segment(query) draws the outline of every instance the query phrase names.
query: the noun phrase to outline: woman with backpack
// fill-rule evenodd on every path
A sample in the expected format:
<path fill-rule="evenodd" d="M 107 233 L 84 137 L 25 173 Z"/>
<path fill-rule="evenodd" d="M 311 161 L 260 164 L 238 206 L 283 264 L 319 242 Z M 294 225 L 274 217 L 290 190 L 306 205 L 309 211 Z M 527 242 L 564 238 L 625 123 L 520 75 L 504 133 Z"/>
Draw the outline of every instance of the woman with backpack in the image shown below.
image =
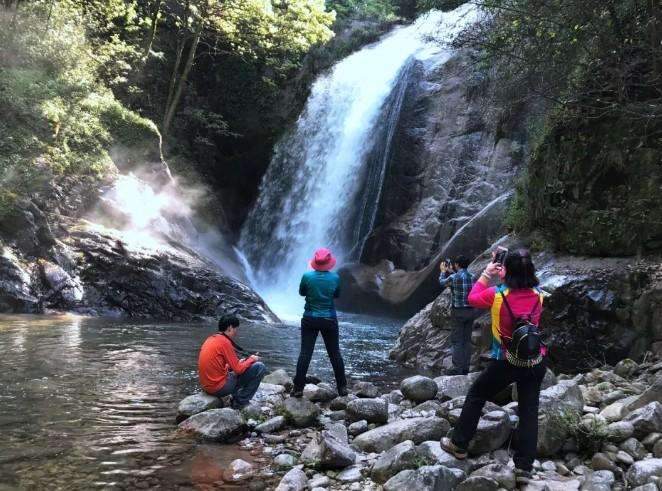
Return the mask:
<path fill-rule="evenodd" d="M 468 393 L 459 419 L 450 438 L 442 438 L 441 447 L 459 459 L 466 458 L 468 445 L 475 433 L 485 402 L 514 382 L 517 384 L 519 424 L 518 428 L 519 444 L 514 456 L 517 480 L 526 482 L 530 476 L 536 453 L 538 429 L 538 413 L 540 386 L 546 370 L 543 358 L 546 352 L 537 329 L 542 311 L 543 295 L 537 287 L 539 283 L 531 257 L 527 250 L 521 249 L 507 254 L 503 265 L 495 261 L 488 264 L 468 296 L 468 303 L 477 309 L 491 309 L 492 325 L 492 361 L 472 385 Z M 497 287 L 491 287 L 490 282 L 501 277 L 504 283 Z"/>

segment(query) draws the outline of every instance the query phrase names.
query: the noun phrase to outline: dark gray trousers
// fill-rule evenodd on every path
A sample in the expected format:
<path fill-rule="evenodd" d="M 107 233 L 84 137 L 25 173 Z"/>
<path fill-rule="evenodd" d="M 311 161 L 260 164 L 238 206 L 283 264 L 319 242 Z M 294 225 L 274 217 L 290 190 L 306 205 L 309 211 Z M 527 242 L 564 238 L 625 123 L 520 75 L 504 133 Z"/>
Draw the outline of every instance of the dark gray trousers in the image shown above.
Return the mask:
<path fill-rule="evenodd" d="M 480 312 L 472 308 L 452 308 L 451 317 L 452 328 L 451 332 L 452 354 L 452 359 L 454 368 L 465 373 L 469 372 L 472 351 L 471 338 L 474 320 Z"/>

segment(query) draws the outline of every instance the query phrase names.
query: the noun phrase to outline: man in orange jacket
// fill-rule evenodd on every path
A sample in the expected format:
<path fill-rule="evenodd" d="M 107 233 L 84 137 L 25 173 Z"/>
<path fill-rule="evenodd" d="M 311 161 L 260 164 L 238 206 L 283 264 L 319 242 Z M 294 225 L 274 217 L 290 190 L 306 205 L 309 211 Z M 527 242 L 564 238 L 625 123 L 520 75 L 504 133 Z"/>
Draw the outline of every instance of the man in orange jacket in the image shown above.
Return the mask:
<path fill-rule="evenodd" d="M 205 392 L 220 398 L 232 394 L 232 408 L 239 409 L 246 407 L 257 390 L 262 379 L 266 373 L 266 366 L 260 362 L 260 358 L 255 354 L 241 360 L 237 357 L 235 349 L 243 351 L 232 339 L 236 336 L 239 323 L 238 317 L 232 316 L 223 316 L 218 323 L 219 332 L 207 338 L 200 349 L 198 364 L 199 377 L 200 383 Z"/>

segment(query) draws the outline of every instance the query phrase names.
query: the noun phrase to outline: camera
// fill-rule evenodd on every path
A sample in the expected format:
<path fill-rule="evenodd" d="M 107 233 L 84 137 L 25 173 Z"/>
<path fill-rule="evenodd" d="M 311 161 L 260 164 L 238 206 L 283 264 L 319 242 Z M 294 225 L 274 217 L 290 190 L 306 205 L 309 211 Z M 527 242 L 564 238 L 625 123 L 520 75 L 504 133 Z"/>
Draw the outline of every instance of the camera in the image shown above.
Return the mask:
<path fill-rule="evenodd" d="M 444 263 L 447 267 L 448 268 L 452 268 L 452 262 L 450 258 L 446 258 L 445 260 L 444 258 Z"/>
<path fill-rule="evenodd" d="M 498 246 L 495 254 L 494 261 L 496 263 L 503 265 L 504 262 L 508 253 L 508 249 L 504 247 Z"/>

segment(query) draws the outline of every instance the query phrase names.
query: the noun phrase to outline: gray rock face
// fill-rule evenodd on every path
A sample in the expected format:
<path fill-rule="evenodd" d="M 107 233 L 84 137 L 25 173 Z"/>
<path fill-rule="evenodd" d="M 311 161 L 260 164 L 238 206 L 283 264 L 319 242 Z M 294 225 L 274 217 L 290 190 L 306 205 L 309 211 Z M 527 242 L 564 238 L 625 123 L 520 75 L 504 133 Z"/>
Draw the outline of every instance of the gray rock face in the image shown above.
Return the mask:
<path fill-rule="evenodd" d="M 428 377 L 418 375 L 404 379 L 401 383 L 400 389 L 404 397 L 415 402 L 423 402 L 432 399 L 436 396 L 438 389 L 437 385 L 434 380 Z"/>
<path fill-rule="evenodd" d="M 336 391 L 329 384 L 323 383 L 316 384 L 306 384 L 303 391 L 303 396 L 313 402 L 324 402 L 329 401 L 333 399 L 338 395 Z"/>
<path fill-rule="evenodd" d="M 651 386 L 646 389 L 638 398 L 627 405 L 627 410 L 632 411 L 639 409 L 654 401 L 662 401 L 662 372 L 659 371 Z"/>
<path fill-rule="evenodd" d="M 417 470 L 406 470 L 402 471 L 387 481 L 383 486 L 384 491 L 402 491 L 406 490 L 427 491 L 450 491 L 454 490 L 463 477 L 464 473 L 460 471 L 452 470 L 440 465 L 426 466 L 421 467 Z"/>
<path fill-rule="evenodd" d="M 261 382 L 276 385 L 281 385 L 288 389 L 292 387 L 293 383 L 292 379 L 287 373 L 284 369 L 278 369 L 266 375 Z"/>
<path fill-rule="evenodd" d="M 644 459 L 647 453 L 647 449 L 645 447 L 640 441 L 635 438 L 629 438 L 620 444 L 619 448 L 637 460 L 641 460 Z"/>
<path fill-rule="evenodd" d="M 624 419 L 634 425 L 634 437 L 641 439 L 654 432 L 662 432 L 662 402 L 654 401 L 631 413 Z"/>
<path fill-rule="evenodd" d="M 354 483 L 361 480 L 363 478 L 360 466 L 352 466 L 345 469 L 336 475 L 336 479 L 342 483 Z"/>
<path fill-rule="evenodd" d="M 308 484 L 308 479 L 305 473 L 301 470 L 297 468 L 293 468 L 285 474 L 276 488 L 276 491 L 303 491 L 307 488 Z"/>
<path fill-rule="evenodd" d="M 450 425 L 446 420 L 436 417 L 431 417 L 427 418 L 414 418 L 403 420 L 399 420 L 374 429 L 362 434 L 355 438 L 353 444 L 359 449 L 365 452 L 381 452 L 389 449 L 398 443 L 407 440 L 411 440 L 417 444 L 427 440 L 438 440 L 450 429 Z"/>
<path fill-rule="evenodd" d="M 316 439 L 312 439 L 304 449 L 300 457 L 301 462 L 308 464 L 318 464 L 320 459 L 321 453 L 320 442 Z"/>
<path fill-rule="evenodd" d="M 282 453 L 277 456 L 274 460 L 274 464 L 281 469 L 285 469 L 290 468 L 296 465 L 297 461 L 296 457 L 291 454 L 287 453 Z"/>
<path fill-rule="evenodd" d="M 455 399 L 453 398 L 466 396 L 473 382 L 479 374 L 478 372 L 474 372 L 467 375 L 461 375 L 441 376 L 434 379 L 438 387 L 437 398 L 444 400 Z"/>
<path fill-rule="evenodd" d="M 371 478 L 378 483 L 384 483 L 393 476 L 402 470 L 414 467 L 417 454 L 415 445 L 412 441 L 408 440 L 396 445 L 379 456 L 373 467 L 371 473 Z"/>
<path fill-rule="evenodd" d="M 312 426 L 320 413 L 320 409 L 315 404 L 304 398 L 299 398 L 289 397 L 283 402 L 282 407 L 284 411 L 286 420 L 296 427 L 301 427 Z"/>
<path fill-rule="evenodd" d="M 206 439 L 227 442 L 237 439 L 244 433 L 245 427 L 245 422 L 239 412 L 229 408 L 224 408 L 220 409 L 213 409 L 193 415 L 179 425 L 180 429 L 193 432 Z"/>
<path fill-rule="evenodd" d="M 365 420 L 369 423 L 383 424 L 388 422 L 388 403 L 384 399 L 378 398 L 373 399 L 356 399 L 351 401 L 347 404 L 346 411 L 347 419 L 350 421 L 356 421 Z"/>
<path fill-rule="evenodd" d="M 634 431 L 634 427 L 632 423 L 625 421 L 619 421 L 609 424 L 607 427 L 611 440 L 617 442 L 621 442 L 627 439 L 633 435 Z"/>
<path fill-rule="evenodd" d="M 662 459 L 659 458 L 649 459 L 636 462 L 630 467 L 626 475 L 626 480 L 631 487 L 644 485 L 649 482 L 650 478 L 655 476 L 662 479 Z"/>
<path fill-rule="evenodd" d="M 479 454 L 495 450 L 501 447 L 506 441 L 510 435 L 511 429 L 510 419 L 505 411 L 491 411 L 481 417 L 474 437 L 469 444 L 468 450 L 472 453 Z"/>
<path fill-rule="evenodd" d="M 610 491 L 615 481 L 615 477 L 613 472 L 609 470 L 598 470 L 600 471 L 593 472 L 586 476 L 586 479 L 581 487 L 581 491 Z"/>
<path fill-rule="evenodd" d="M 282 402 L 285 395 L 285 388 L 281 385 L 277 385 L 261 382 L 256 392 L 251 400 L 251 404 L 262 404 L 266 403 L 277 404 Z"/>
<path fill-rule="evenodd" d="M 217 397 L 201 392 L 186 397 L 179 403 L 177 420 L 181 421 L 195 414 L 211 409 L 218 408 L 222 402 Z"/>
<path fill-rule="evenodd" d="M 349 425 L 348 430 L 349 434 L 353 436 L 355 436 L 365 432 L 368 431 L 368 422 L 365 420 L 361 420 L 353 423 Z"/>
<path fill-rule="evenodd" d="M 462 482 L 456 487 L 456 491 L 497 491 L 499 488 L 499 483 L 492 479 L 487 477 L 481 476 L 476 476 L 472 475 Z"/>
<path fill-rule="evenodd" d="M 435 440 L 436 441 L 426 441 L 420 444 L 417 448 L 417 454 L 421 457 L 437 464 L 450 468 L 460 469 L 466 472 L 471 466 L 471 462 L 465 459 L 461 460 L 457 459 L 452 455 L 444 451 L 441 447 L 439 441 Z"/>
<path fill-rule="evenodd" d="M 490 464 L 479 469 L 473 472 L 470 476 L 482 476 L 494 480 L 503 488 L 510 490 L 515 489 L 516 485 L 515 475 L 513 469 L 504 464 Z"/>
<path fill-rule="evenodd" d="M 272 433 L 280 430 L 286 426 L 286 419 L 282 416 L 275 416 L 260 424 L 255 427 L 255 431 L 259 433 Z"/>
<path fill-rule="evenodd" d="M 321 435 L 320 450 L 320 466 L 324 469 L 335 469 L 344 468 L 353 464 L 356 459 L 356 453 L 344 442 L 337 438 L 331 432 L 325 431 Z"/>
<path fill-rule="evenodd" d="M 556 385 L 544 390 L 540 394 L 539 417 L 539 428 L 537 450 L 539 456 L 547 456 L 555 454 L 562 446 L 566 439 L 567 435 L 559 428 L 555 421 L 555 417 L 560 415 L 565 412 L 581 412 L 584 406 L 584 402 L 582 394 L 577 383 L 571 380 L 565 380 Z"/>

